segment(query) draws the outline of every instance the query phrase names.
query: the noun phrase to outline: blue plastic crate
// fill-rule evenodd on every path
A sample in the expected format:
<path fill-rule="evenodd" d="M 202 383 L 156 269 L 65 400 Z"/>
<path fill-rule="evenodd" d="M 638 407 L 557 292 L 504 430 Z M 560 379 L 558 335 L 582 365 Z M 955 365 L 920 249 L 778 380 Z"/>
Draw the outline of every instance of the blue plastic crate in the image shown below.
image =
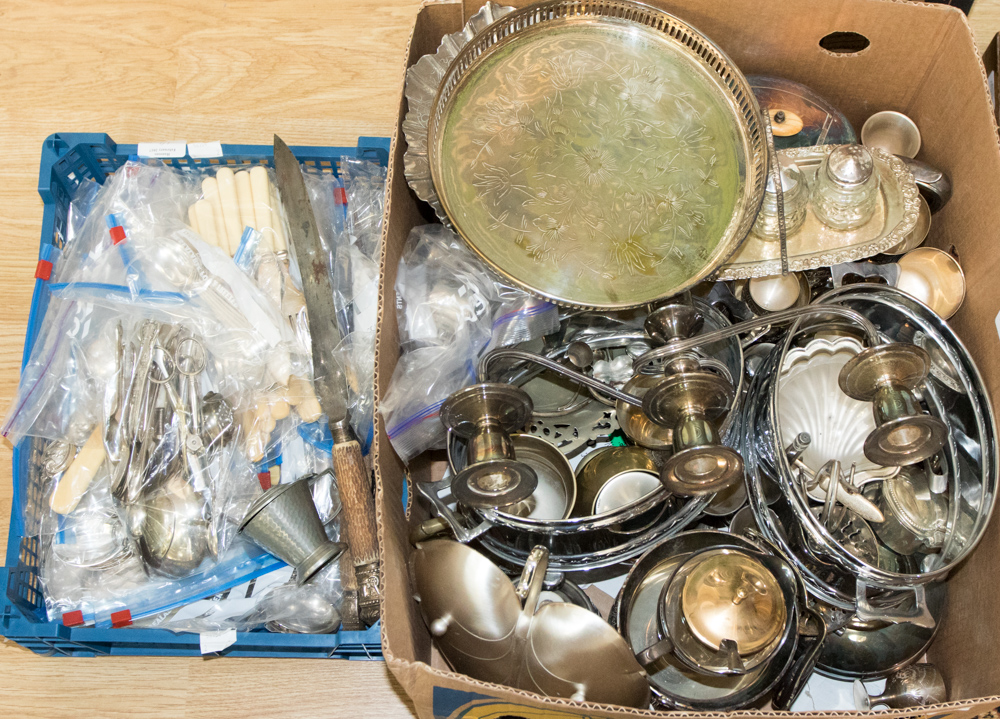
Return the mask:
<path fill-rule="evenodd" d="M 200 656 L 200 642 L 197 634 L 177 634 L 166 630 L 129 628 L 120 629 L 70 628 L 47 620 L 38 577 L 38 546 L 29 526 L 39 521 L 44 505 L 37 468 L 41 442 L 29 438 L 15 446 L 13 456 L 13 502 L 5 565 L 0 571 L 0 634 L 40 654 L 75 656 L 115 655 Z M 56 133 L 43 142 L 38 188 L 44 204 L 39 260 L 49 260 L 53 247 L 63 247 L 69 206 L 75 190 L 83 180 L 93 179 L 101 183 L 137 152 L 137 145 L 118 145 L 105 133 Z M 378 624 L 367 631 L 317 635 L 273 634 L 266 631 L 239 633 L 237 642 L 222 653 L 233 656 L 276 657 L 328 657 L 352 659 L 382 659 Z M 387 166 L 391 139 L 362 137 L 355 148 L 291 147 L 307 172 L 339 175 L 339 158 L 348 155 L 372 160 Z M 179 158 L 162 161 L 183 170 L 216 165 L 246 166 L 272 163 L 272 146 L 224 145 L 222 158 L 201 159 Z M 46 282 L 36 279 L 27 329 L 22 365 L 27 362 L 50 298 Z"/>

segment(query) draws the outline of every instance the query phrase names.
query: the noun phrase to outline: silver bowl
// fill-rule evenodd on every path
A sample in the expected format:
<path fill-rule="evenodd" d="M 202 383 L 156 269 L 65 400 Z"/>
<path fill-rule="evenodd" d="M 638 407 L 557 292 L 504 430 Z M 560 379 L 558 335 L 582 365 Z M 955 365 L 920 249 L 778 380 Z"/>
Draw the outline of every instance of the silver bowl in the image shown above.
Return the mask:
<path fill-rule="evenodd" d="M 744 435 L 751 501 L 761 532 L 794 560 L 810 592 L 824 602 L 854 613 L 862 603 L 891 610 L 903 593 L 910 596 L 923 585 L 941 581 L 975 548 L 984 533 L 996 499 L 998 457 L 994 417 L 983 381 L 965 346 L 939 315 L 895 288 L 854 284 L 825 294 L 816 303 L 842 305 L 859 312 L 874 324 L 884 340 L 914 344 L 925 350 L 931 359 L 931 372 L 919 389 L 930 413 L 946 422 L 950 434 L 938 457 L 948 480 L 949 523 L 944 543 L 939 552 L 909 558 L 879 551 L 877 562 L 856 556 L 835 540 L 809 509 L 809 501 L 793 484 L 793 473 L 784 454 L 784 439 L 773 378 L 796 337 L 794 332 L 773 353 L 749 390 Z M 783 495 L 772 507 L 789 534 L 782 537 L 760 498 L 764 480 L 777 480 Z M 827 325 L 810 324 L 799 331 L 815 333 Z M 926 605 L 920 609 L 925 623 L 931 622 Z"/>

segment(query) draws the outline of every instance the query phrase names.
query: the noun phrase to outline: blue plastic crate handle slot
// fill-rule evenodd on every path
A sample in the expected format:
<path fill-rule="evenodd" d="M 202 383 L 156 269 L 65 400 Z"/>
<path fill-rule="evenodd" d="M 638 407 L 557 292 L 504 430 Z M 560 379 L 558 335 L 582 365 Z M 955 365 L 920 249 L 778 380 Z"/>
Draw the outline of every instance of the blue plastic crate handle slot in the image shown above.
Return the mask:
<path fill-rule="evenodd" d="M 383 167 L 387 167 L 391 150 L 391 138 L 369 137 L 360 137 L 358 141 L 357 153 L 357 157 L 363 159 L 374 160 Z"/>

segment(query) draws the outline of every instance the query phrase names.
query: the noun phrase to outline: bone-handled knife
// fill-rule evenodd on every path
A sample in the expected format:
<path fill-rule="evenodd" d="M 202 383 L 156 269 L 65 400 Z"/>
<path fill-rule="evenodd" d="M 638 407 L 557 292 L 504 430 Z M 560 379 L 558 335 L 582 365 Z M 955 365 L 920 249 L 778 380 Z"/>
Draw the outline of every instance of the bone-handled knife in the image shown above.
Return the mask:
<path fill-rule="evenodd" d="M 274 136 L 274 161 L 278 188 L 289 227 L 288 241 L 301 275 L 311 339 L 315 390 L 322 409 L 327 416 L 334 443 L 332 453 L 334 470 L 343 507 L 342 524 L 353 558 L 358 587 L 358 615 L 368 627 L 379 619 L 378 551 L 374 500 L 370 480 L 359 444 L 350 427 L 347 407 L 348 393 L 345 371 L 333 354 L 343 337 L 338 323 L 328 254 L 322 243 L 299 163 L 289 148 L 279 137 Z"/>

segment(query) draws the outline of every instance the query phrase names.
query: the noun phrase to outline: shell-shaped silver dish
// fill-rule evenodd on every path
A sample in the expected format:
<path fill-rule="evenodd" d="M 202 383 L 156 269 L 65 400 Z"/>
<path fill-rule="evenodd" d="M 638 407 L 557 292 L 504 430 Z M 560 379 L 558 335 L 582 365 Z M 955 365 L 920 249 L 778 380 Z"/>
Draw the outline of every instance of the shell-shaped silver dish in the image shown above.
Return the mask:
<path fill-rule="evenodd" d="M 828 460 L 838 459 L 845 472 L 856 464 L 855 482 L 877 477 L 883 478 L 895 474 L 897 468 L 886 468 L 872 462 L 864 455 L 864 441 L 875 428 L 872 404 L 851 398 L 840 389 L 838 382 L 841 368 L 863 348 L 855 338 L 839 337 L 834 339 L 816 338 L 804 346 L 789 351 L 781 369 L 778 393 L 778 414 L 784 446 L 790 444 L 795 436 L 802 432 L 810 434 L 811 443 L 802 455 L 802 461 L 814 475 Z M 825 498 L 825 491 L 817 489 L 813 495 L 817 499 Z"/>

